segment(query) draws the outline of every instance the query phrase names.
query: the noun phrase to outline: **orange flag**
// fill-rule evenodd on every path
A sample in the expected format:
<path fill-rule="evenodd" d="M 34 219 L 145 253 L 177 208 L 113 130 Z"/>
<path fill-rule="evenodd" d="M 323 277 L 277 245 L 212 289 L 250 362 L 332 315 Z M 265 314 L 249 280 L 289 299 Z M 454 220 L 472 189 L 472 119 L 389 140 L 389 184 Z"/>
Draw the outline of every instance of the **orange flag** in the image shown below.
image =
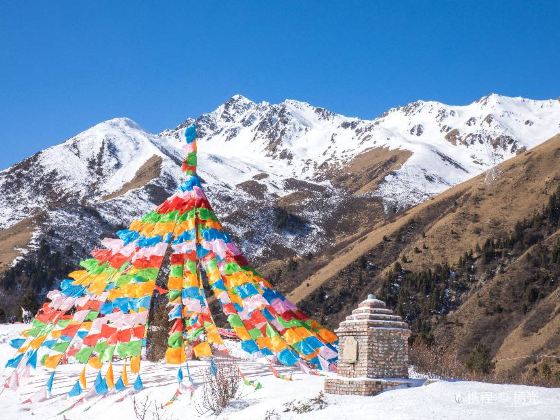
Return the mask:
<path fill-rule="evenodd" d="M 47 357 L 44 362 L 44 366 L 48 368 L 55 369 L 58 364 L 60 360 L 63 356 L 63 354 L 57 354 L 59 355 L 55 355 Z"/>
<path fill-rule="evenodd" d="M 109 389 L 112 389 L 114 386 L 114 377 L 112 363 L 110 363 L 108 369 L 106 373 L 106 381 Z"/>
<path fill-rule="evenodd" d="M 123 365 L 123 370 L 121 376 L 123 382 L 125 386 L 127 386 L 129 385 L 128 378 L 127 374 L 126 361 L 125 362 Z"/>
<path fill-rule="evenodd" d="M 80 375 L 80 378 L 79 378 L 82 389 L 86 389 L 87 385 L 86 378 L 85 372 L 86 374 L 86 366 L 84 366 Z"/>

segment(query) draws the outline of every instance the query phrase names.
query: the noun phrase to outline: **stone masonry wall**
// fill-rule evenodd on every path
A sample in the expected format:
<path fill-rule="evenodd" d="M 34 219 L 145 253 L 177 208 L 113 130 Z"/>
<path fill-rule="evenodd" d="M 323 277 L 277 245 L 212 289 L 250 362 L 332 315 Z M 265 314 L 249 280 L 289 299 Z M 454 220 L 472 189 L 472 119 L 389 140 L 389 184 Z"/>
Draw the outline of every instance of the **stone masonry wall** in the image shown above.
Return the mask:
<path fill-rule="evenodd" d="M 347 363 L 340 359 L 337 366 L 337 373 L 341 376 L 351 378 L 365 377 L 374 378 L 381 378 L 385 377 L 398 378 L 408 378 L 408 337 L 409 333 L 407 330 L 391 329 L 369 328 L 367 335 L 356 325 L 356 331 L 351 331 L 347 329 L 339 338 L 342 346 L 346 337 L 351 336 L 355 338 L 358 344 L 358 360 L 354 363 Z"/>
<path fill-rule="evenodd" d="M 361 395 L 366 396 L 375 395 L 386 390 L 398 387 L 404 384 L 401 382 L 395 381 L 395 382 L 379 380 L 356 380 L 341 378 L 329 378 L 325 383 L 325 393 L 344 395 Z"/>
<path fill-rule="evenodd" d="M 389 329 L 377 329 L 369 329 L 370 338 L 368 348 L 369 354 L 367 368 L 367 376 L 371 377 L 408 378 L 408 339 L 409 333 L 407 330 Z"/>

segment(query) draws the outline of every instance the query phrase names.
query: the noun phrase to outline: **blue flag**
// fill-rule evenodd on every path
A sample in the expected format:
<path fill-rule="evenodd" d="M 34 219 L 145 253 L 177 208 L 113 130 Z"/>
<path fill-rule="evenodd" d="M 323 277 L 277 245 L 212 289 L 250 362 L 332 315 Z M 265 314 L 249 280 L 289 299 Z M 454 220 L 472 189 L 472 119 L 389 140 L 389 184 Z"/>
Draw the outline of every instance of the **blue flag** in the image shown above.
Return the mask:
<path fill-rule="evenodd" d="M 57 340 L 47 340 L 43 342 L 41 346 L 44 347 L 46 347 L 52 349 L 53 346 L 57 344 Z"/>
<path fill-rule="evenodd" d="M 53 371 L 48 380 L 46 385 L 47 389 L 48 392 L 51 393 L 54 379 L 55 372 Z"/>
<path fill-rule="evenodd" d="M 116 383 L 115 386 L 115 388 L 117 391 L 121 391 L 125 389 L 126 388 L 122 379 L 122 377 L 120 377 Z"/>
<path fill-rule="evenodd" d="M 9 367 L 16 368 L 19 364 L 24 355 L 22 354 L 19 355 L 9 360 L 8 360 L 5 366 L 5 367 Z"/>
<path fill-rule="evenodd" d="M 143 384 L 139 373 L 134 383 L 134 387 L 135 391 L 139 391 L 143 389 Z"/>
<path fill-rule="evenodd" d="M 181 367 L 179 367 L 177 375 L 177 379 L 180 384 L 182 382 L 184 377 L 183 374 Z"/>
<path fill-rule="evenodd" d="M 68 395 L 71 397 L 77 396 L 81 394 L 82 390 L 81 385 L 80 387 L 80 382 L 81 381 L 77 380 L 73 387 L 70 391 Z"/>
<path fill-rule="evenodd" d="M 288 348 L 285 348 L 279 353 L 277 357 L 280 362 L 285 365 L 290 366 L 294 365 L 297 362 L 298 358 L 297 354 L 293 351 Z"/>
<path fill-rule="evenodd" d="M 190 383 L 194 383 L 193 382 L 190 372 L 189 367 L 187 362 L 186 364 L 187 376 L 189 380 Z"/>
<path fill-rule="evenodd" d="M 105 380 L 102 376 L 100 370 L 94 384 L 94 386 L 97 394 L 100 395 L 105 394 L 108 392 L 108 388 L 107 384 Z"/>
<path fill-rule="evenodd" d="M 188 126 L 185 131 L 185 136 L 187 143 L 189 143 L 193 141 L 196 137 L 197 133 L 196 132 L 196 127 L 193 123 L 192 125 Z"/>
<path fill-rule="evenodd" d="M 181 318 L 182 305 L 178 305 L 170 311 L 168 315 L 169 319 L 169 320 Z"/>
<path fill-rule="evenodd" d="M 216 376 L 217 374 L 217 366 L 214 360 L 214 358 L 213 357 L 210 361 L 210 371 L 213 376 Z"/>
<path fill-rule="evenodd" d="M 34 350 L 29 357 L 28 361 L 27 361 L 26 365 L 33 366 L 31 367 L 36 368 L 37 362 L 37 350 Z"/>
<path fill-rule="evenodd" d="M 10 340 L 10 346 L 16 349 L 19 349 L 26 341 L 26 339 L 22 338 L 18 338 Z"/>

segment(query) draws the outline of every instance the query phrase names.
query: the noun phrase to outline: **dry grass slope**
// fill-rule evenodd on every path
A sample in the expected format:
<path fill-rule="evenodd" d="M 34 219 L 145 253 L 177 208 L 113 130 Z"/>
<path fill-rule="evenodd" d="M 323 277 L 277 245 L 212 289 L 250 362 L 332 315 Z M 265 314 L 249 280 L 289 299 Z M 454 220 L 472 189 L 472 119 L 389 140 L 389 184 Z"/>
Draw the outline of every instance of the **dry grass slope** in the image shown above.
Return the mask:
<path fill-rule="evenodd" d="M 395 218 L 380 222 L 370 231 L 355 237 L 327 257 L 317 256 L 318 263 L 315 271 L 289 293 L 290 300 L 303 303 L 313 311 L 326 314 L 319 306 L 319 301 L 325 303 L 326 296 L 340 298 L 337 307 L 340 313 L 330 314 L 324 321 L 335 324 L 361 299 L 370 291 L 379 292 L 384 275 L 398 261 L 404 269 L 416 272 L 431 268 L 436 264 L 446 263 L 453 266 L 466 251 L 473 250 L 487 240 L 503 237 L 512 231 L 517 222 L 528 219 L 541 210 L 560 183 L 560 134 L 541 145 L 499 165 L 496 178 L 491 181 L 483 174 L 453 188 Z M 508 263 L 507 271 L 481 276 L 458 308 L 447 315 L 434 329 L 435 337 L 464 356 L 475 343 L 482 342 L 492 350 L 498 372 L 525 370 L 538 367 L 540 362 L 532 360 L 535 355 L 551 356 L 551 362 L 560 361 L 560 296 L 559 289 L 539 300 L 526 314 L 519 308 L 511 307 L 513 301 L 508 291 L 519 286 L 530 273 L 527 269 L 527 257 L 523 255 Z M 371 276 L 358 284 L 347 274 L 356 270 L 365 260 L 376 263 Z M 558 232 L 539 243 L 545 246 L 555 244 L 560 233 Z M 509 309 L 504 312 L 492 310 L 501 305 Z"/>
<path fill-rule="evenodd" d="M 35 221 L 32 219 L 25 219 L 7 229 L 0 231 L 0 272 L 4 271 L 9 267 L 13 260 L 21 254 L 21 249 L 25 248 L 30 241 L 35 227 Z"/>
<path fill-rule="evenodd" d="M 493 183 L 487 183 L 485 173 L 456 186 L 422 204 L 407 211 L 395 219 L 379 223 L 369 232 L 357 238 L 345 247 L 338 250 L 326 264 L 290 293 L 290 298 L 297 302 L 307 297 L 323 284 L 361 256 L 383 242 L 383 237 L 391 236 L 412 220 L 420 219 L 441 203 L 453 199 L 453 204 L 450 210 L 433 219 L 424 231 L 425 237 L 421 237 L 405 246 L 401 255 L 410 255 L 411 262 L 404 265 L 410 269 L 427 267 L 435 263 L 448 261 L 455 262 L 467 250 L 475 247 L 477 243 L 482 243 L 488 238 L 511 230 L 517 221 L 530 216 L 543 205 L 547 197 L 555 188 L 560 179 L 560 134 L 539 146 L 499 165 L 499 176 Z M 419 254 L 413 255 L 414 247 L 422 248 L 425 243 L 428 249 Z M 391 266 L 394 261 L 387 261 L 387 267 Z"/>
<path fill-rule="evenodd" d="M 155 155 L 153 155 L 138 169 L 133 179 L 126 183 L 118 190 L 103 197 L 103 201 L 107 201 L 123 195 L 131 190 L 142 187 L 147 184 L 153 179 L 159 176 L 161 171 L 162 157 Z"/>

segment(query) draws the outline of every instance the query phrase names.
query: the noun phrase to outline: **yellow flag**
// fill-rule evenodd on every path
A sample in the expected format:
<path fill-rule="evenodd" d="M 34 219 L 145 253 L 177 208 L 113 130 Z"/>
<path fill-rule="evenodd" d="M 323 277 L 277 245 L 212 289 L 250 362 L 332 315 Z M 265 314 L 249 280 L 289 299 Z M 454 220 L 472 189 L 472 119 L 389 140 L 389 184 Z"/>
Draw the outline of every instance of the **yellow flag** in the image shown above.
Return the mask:
<path fill-rule="evenodd" d="M 143 226 L 143 224 L 141 220 L 133 220 L 129 227 L 130 230 L 140 230 Z"/>
<path fill-rule="evenodd" d="M 82 389 L 86 389 L 87 385 L 86 378 L 86 366 L 84 366 L 80 375 L 80 378 L 79 378 Z"/>
<path fill-rule="evenodd" d="M 106 381 L 109 389 L 112 389 L 114 386 L 114 377 L 112 363 L 110 363 L 108 369 L 106 373 Z"/>
<path fill-rule="evenodd" d="M 211 349 L 209 344 L 207 343 L 209 342 L 202 342 L 193 347 L 193 349 L 195 356 L 199 358 L 204 357 L 211 357 L 212 355 Z"/>
<path fill-rule="evenodd" d="M 167 285 L 168 289 L 181 289 L 182 287 L 183 278 L 181 277 L 176 277 L 170 276 L 168 279 L 168 283 Z"/>
<path fill-rule="evenodd" d="M 294 330 L 295 333 L 302 339 L 309 337 L 313 335 L 307 328 L 303 327 L 295 327 Z"/>
<path fill-rule="evenodd" d="M 319 334 L 320 338 L 329 343 L 331 343 L 337 340 L 338 338 L 335 333 L 327 329 L 323 328 L 322 328 L 320 329 L 319 330 Z"/>
<path fill-rule="evenodd" d="M 84 278 L 88 276 L 88 272 L 85 270 L 79 270 L 69 273 L 67 276 L 77 281 L 83 280 Z"/>
<path fill-rule="evenodd" d="M 62 330 L 54 330 L 52 331 L 51 332 L 51 337 L 55 339 L 59 339 L 61 336 Z"/>
<path fill-rule="evenodd" d="M 139 356 L 135 356 L 131 358 L 130 365 L 131 372 L 136 374 L 139 373 L 140 369 L 140 358 Z"/>
<path fill-rule="evenodd" d="M 241 326 L 235 326 L 233 328 L 236 334 L 240 340 L 250 340 L 251 338 L 250 334 L 248 333 L 247 329 Z"/>
<path fill-rule="evenodd" d="M 166 350 L 165 357 L 167 363 L 172 364 L 180 364 L 184 363 L 186 359 L 186 355 L 183 347 L 178 347 L 180 348 L 169 348 Z"/>
<path fill-rule="evenodd" d="M 30 347 L 33 349 L 38 349 L 45 340 L 47 336 L 45 334 L 44 336 L 40 336 L 34 339 L 29 343 L 29 347 Z"/>
<path fill-rule="evenodd" d="M 44 366 L 48 368 L 55 369 L 58 364 L 60 360 L 63 356 L 63 354 L 59 354 L 59 355 L 48 356 L 44 362 Z"/>
<path fill-rule="evenodd" d="M 102 363 L 98 357 L 96 356 L 89 358 L 88 364 L 92 367 L 96 369 L 100 369 L 102 367 Z"/>
<path fill-rule="evenodd" d="M 292 345 L 302 340 L 300 338 L 297 334 L 292 328 L 288 328 L 284 333 L 282 336 L 286 342 L 290 345 Z"/>
<path fill-rule="evenodd" d="M 271 346 L 274 352 L 279 352 L 284 349 L 288 347 L 287 343 L 279 336 L 275 336 L 271 338 Z"/>
<path fill-rule="evenodd" d="M 270 338 L 268 337 L 260 337 L 256 339 L 256 341 L 259 347 L 262 348 L 272 349 L 272 342 Z"/>
<path fill-rule="evenodd" d="M 209 343 L 216 344 L 223 344 L 223 341 L 218 331 L 216 326 L 214 324 L 210 324 L 205 327 L 207 334 L 207 339 Z"/>

